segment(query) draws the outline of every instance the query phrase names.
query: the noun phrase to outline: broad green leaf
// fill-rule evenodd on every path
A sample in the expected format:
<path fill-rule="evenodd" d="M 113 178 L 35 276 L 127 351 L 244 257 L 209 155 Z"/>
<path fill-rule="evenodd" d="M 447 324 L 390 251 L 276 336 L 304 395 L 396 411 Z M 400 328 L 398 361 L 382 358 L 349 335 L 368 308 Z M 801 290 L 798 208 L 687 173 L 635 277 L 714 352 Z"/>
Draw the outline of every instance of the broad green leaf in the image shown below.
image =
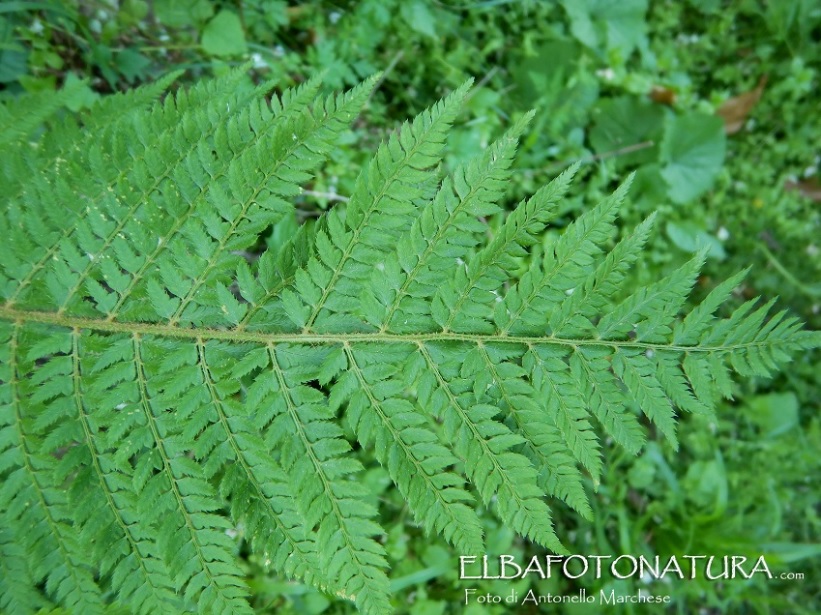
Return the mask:
<path fill-rule="evenodd" d="M 204 50 L 208 53 L 215 56 L 224 56 L 239 55 L 246 52 L 247 48 L 241 22 L 237 14 L 227 10 L 222 10 L 212 19 L 208 23 L 203 30 L 201 42 Z"/>
<path fill-rule="evenodd" d="M 710 188 L 721 169 L 725 153 L 725 144 L 724 123 L 720 118 L 697 113 L 681 116 L 670 116 L 666 122 L 661 148 L 662 175 L 669 186 L 669 196 L 675 203 L 686 203 L 698 197 Z"/>
<path fill-rule="evenodd" d="M 707 256 L 719 260 L 723 260 L 726 256 L 724 248 L 722 244 L 717 238 L 706 231 L 693 222 L 687 221 L 677 223 L 670 221 L 665 228 L 668 238 L 679 248 L 685 251 L 694 253 L 704 248 L 708 248 Z"/>
<path fill-rule="evenodd" d="M 612 51 L 617 50 L 625 59 L 635 48 L 645 44 L 646 33 L 645 14 L 647 10 L 647 0 L 563 0 L 562 3 L 570 19 L 572 32 L 575 38 L 585 45 L 596 50 L 604 49 Z"/>
<path fill-rule="evenodd" d="M 654 161 L 658 153 L 658 147 L 663 125 L 664 111 L 661 106 L 648 100 L 629 96 L 624 96 L 617 98 L 604 100 L 594 110 L 594 124 L 589 133 L 590 142 L 597 154 L 612 153 L 633 146 L 641 145 L 643 149 L 633 152 L 619 153 L 615 159 L 618 164 L 627 166 Z M 643 145 L 650 143 L 649 148 Z"/>
<path fill-rule="evenodd" d="M 165 25 L 171 27 L 184 27 L 193 25 L 198 26 L 204 22 L 213 15 L 213 7 L 210 0 L 154 0 L 152 5 L 158 20 Z"/>
<path fill-rule="evenodd" d="M 410 0 L 401 3 L 400 11 L 403 18 L 408 25 L 414 30 L 426 36 L 434 38 L 437 36 L 436 27 L 436 19 L 427 3 L 420 0 Z"/>

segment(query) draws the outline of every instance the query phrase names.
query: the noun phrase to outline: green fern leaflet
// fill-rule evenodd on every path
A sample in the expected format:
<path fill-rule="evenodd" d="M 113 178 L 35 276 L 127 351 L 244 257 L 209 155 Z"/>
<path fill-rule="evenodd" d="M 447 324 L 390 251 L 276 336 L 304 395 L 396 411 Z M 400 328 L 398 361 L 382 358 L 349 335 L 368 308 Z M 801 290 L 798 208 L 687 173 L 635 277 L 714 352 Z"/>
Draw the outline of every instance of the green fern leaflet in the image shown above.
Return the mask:
<path fill-rule="evenodd" d="M 440 179 L 444 140 L 469 87 L 464 86 L 390 135 L 358 178 L 351 199 L 275 247 L 265 248 L 271 227 L 294 214 L 293 202 L 368 100 L 373 80 L 337 97 L 321 98 L 315 81 L 273 97 L 271 84 L 251 89 L 239 71 L 157 101 L 172 80 L 102 101 L 83 116 L 56 118 L 54 101 L 23 100 L 5 105 L 0 116 L 3 199 L 0 230 L 0 610 L 23 614 L 54 604 L 84 615 L 103 613 L 112 601 L 136 613 L 252 613 L 234 532 L 275 572 L 351 599 L 364 614 L 391 612 L 383 531 L 358 473 L 363 469 L 354 442 L 384 466 L 419 524 L 465 553 L 482 553 L 484 540 L 476 507 L 480 501 L 521 536 L 559 553 L 564 549 L 552 526 L 548 497 L 562 499 L 584 516 L 591 516 L 582 476 L 600 480 L 601 432 L 634 453 L 646 439 L 642 415 L 675 446 L 677 412 L 709 413 L 718 397 L 730 395 L 730 368 L 744 376 L 767 375 L 819 339 L 790 317 L 750 301 L 722 320 L 713 315 L 742 277 L 722 283 L 691 313 L 680 315 L 704 259 L 700 254 L 668 277 L 614 302 L 651 231 L 652 218 L 612 247 L 616 217 L 628 185 L 580 217 L 536 258 L 527 257 L 555 213 L 574 172 L 570 170 L 514 209 L 490 239 L 486 218 L 499 213 L 517 142 L 529 115 L 469 163 Z"/>

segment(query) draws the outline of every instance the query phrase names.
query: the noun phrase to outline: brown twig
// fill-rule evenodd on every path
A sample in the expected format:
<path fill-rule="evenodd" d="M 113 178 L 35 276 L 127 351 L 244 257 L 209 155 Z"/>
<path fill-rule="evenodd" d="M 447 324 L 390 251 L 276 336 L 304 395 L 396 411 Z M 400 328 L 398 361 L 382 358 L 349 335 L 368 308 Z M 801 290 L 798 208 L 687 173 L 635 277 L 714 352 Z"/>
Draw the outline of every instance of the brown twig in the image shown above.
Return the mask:
<path fill-rule="evenodd" d="M 651 140 L 641 142 L 629 145 L 624 147 L 594 155 L 590 157 L 567 161 L 560 161 L 539 169 L 521 169 L 525 171 L 535 172 L 539 171 L 552 172 L 565 168 L 577 162 L 582 164 L 586 164 L 643 150 L 654 146 L 655 142 Z"/>

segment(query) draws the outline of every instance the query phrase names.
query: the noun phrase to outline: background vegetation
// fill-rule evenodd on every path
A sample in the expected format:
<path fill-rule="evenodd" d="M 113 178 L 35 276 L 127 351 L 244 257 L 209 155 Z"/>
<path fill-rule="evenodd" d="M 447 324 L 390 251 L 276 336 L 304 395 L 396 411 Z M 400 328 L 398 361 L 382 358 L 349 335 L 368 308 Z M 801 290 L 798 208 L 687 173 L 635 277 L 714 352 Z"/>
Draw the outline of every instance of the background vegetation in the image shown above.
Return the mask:
<path fill-rule="evenodd" d="M 249 80 L 273 80 L 284 88 L 323 71 L 328 89 L 351 85 L 381 69 L 385 76 L 348 142 L 301 200 L 298 218 L 274 228 L 271 242 L 290 234 L 295 226 L 345 198 L 363 161 L 387 132 L 473 75 L 478 82 L 449 144 L 449 165 L 485 146 L 528 109 L 538 110 L 518 156 L 516 181 L 509 187 L 509 204 L 538 188 L 573 161 L 584 161 L 583 176 L 553 232 L 609 191 L 630 171 L 637 171 L 624 232 L 654 209 L 660 214 L 648 264 L 632 272 L 638 282 L 656 278 L 704 244 L 711 249 L 696 299 L 739 268 L 753 268 L 737 299 L 780 296 L 780 303 L 817 330 L 821 325 L 821 221 L 819 74 L 821 67 L 821 3 L 817 0 L 656 1 L 638 0 L 386 0 L 289 2 L 261 0 L 67 0 L 46 2 L 6 1 L 0 7 L 0 97 L 66 89 L 65 114 L 85 107 L 97 97 L 152 80 L 174 69 L 185 69 L 184 81 L 250 61 Z M 607 474 L 600 485 L 588 485 L 596 518 L 589 523 L 556 502 L 558 533 L 573 552 L 587 554 L 765 554 L 776 572 L 803 572 L 804 580 L 685 581 L 665 584 L 626 580 L 619 592 L 672 593 L 674 613 L 821 613 L 821 420 L 821 356 L 803 356 L 779 380 L 746 382 L 719 408 L 717 423 L 694 415 L 683 418 L 680 452 L 654 440 L 638 458 L 606 446 Z M 401 499 L 379 466 L 371 466 L 366 477 L 379 500 L 398 610 L 418 615 L 458 612 L 493 613 L 493 607 L 462 608 L 464 588 L 509 594 L 511 583 L 458 581 L 456 554 L 412 525 Z M 352 610 L 349 604 L 269 574 L 261 562 L 248 558 L 247 567 L 259 613 L 340 613 Z M 611 581 L 526 580 L 514 585 L 521 595 L 531 586 L 541 593 L 609 589 Z M 485 515 L 489 553 L 539 554 Z"/>

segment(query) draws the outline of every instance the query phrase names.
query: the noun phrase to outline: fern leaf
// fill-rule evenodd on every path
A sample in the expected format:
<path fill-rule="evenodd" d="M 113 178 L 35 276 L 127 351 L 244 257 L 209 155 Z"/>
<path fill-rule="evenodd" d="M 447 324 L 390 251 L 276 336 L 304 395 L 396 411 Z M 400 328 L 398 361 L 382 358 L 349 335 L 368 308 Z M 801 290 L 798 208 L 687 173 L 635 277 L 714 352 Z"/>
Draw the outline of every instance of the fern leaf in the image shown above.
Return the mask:
<path fill-rule="evenodd" d="M 62 458 L 67 462 L 65 472 L 69 472 L 76 467 L 77 456 L 83 455 L 81 462 L 84 472 L 74 482 L 70 496 L 76 519 L 83 528 L 83 542 L 96 544 L 101 551 L 95 552 L 95 560 L 101 562 L 101 572 L 111 575 L 113 586 L 123 601 L 132 604 L 135 610 L 142 613 L 153 612 L 172 613 L 180 607 L 174 595 L 167 566 L 159 559 L 151 555 L 152 545 L 136 532 L 127 519 L 128 509 L 119 503 L 117 479 L 104 469 L 105 460 L 98 449 L 99 434 L 95 433 L 90 414 L 83 400 L 80 337 L 80 331 L 73 330 L 70 349 L 73 411 L 70 424 L 82 428 L 82 436 L 75 439 L 85 445 Z M 114 549 L 110 538 L 113 534 L 117 536 Z"/>
<path fill-rule="evenodd" d="M 609 302 L 609 298 L 617 291 L 629 268 L 640 255 L 651 230 L 656 215 L 651 215 L 636 228 L 632 234 L 621 240 L 589 276 L 562 301 L 560 307 L 553 312 L 548 324 L 550 330 L 557 335 L 571 337 L 589 335 L 596 328 L 592 322 Z"/>
<path fill-rule="evenodd" d="M 575 165 L 540 190 L 530 199 L 516 208 L 506 219 L 498 235 L 472 259 L 465 270 L 457 267 L 455 288 L 444 286 L 438 292 L 433 304 L 441 302 L 449 313 L 443 325 L 443 330 L 493 330 L 489 322 L 494 302 L 500 299 L 498 292 L 518 265 L 517 260 L 527 255 L 527 249 L 537 242 L 537 238 L 553 215 L 555 206 L 567 190 L 579 166 Z"/>
<path fill-rule="evenodd" d="M 475 485 L 486 504 L 498 493 L 496 504 L 500 517 L 516 531 L 532 540 L 557 552 L 566 551 L 553 531 L 549 508 L 540 496 L 541 492 L 536 482 L 536 472 L 526 457 L 509 449 L 524 441 L 501 423 L 492 419 L 499 412 L 498 408 L 485 404 L 472 404 L 469 382 L 455 374 L 448 380 L 439 365 L 447 365 L 446 350 L 421 344 L 417 349 L 425 364 L 432 393 L 429 399 L 419 400 L 443 420 L 447 439 L 464 463 L 467 476 Z M 436 352 L 438 356 L 435 360 L 430 352 Z"/>
<path fill-rule="evenodd" d="M 317 527 L 317 539 L 323 546 L 319 564 L 332 587 L 339 588 L 366 612 L 382 612 L 388 609 L 388 580 L 383 569 L 387 567 L 383 549 L 372 537 L 383 532 L 371 519 L 376 511 L 363 499 L 367 492 L 360 486 L 346 478 L 362 469 L 357 461 L 342 456 L 351 448 L 341 437 L 341 429 L 330 421 L 332 417 L 325 396 L 301 383 L 306 377 L 298 364 L 291 370 L 290 362 L 304 350 L 268 346 L 270 373 L 263 372 L 261 376 L 271 380 L 274 393 L 279 397 L 279 411 L 267 433 L 268 446 L 280 449 L 283 465 L 290 478 L 308 527 Z"/>
<path fill-rule="evenodd" d="M 524 451 L 539 472 L 538 484 L 547 494 L 561 499 L 588 519 L 593 515 L 585 492 L 581 473 L 554 416 L 547 413 L 535 402 L 540 396 L 527 379 L 527 371 L 515 361 L 521 358 L 520 353 L 503 346 L 483 345 L 470 353 L 462 367 L 461 376 L 474 378 L 474 394 L 480 398 L 484 388 L 511 417 L 516 427 L 525 438 Z M 473 354 L 478 354 L 479 360 L 473 362 Z"/>
<path fill-rule="evenodd" d="M 748 301 L 724 317 L 721 308 L 744 275 L 731 277 L 688 312 L 687 300 L 704 259 L 703 253 L 648 287 L 626 293 L 626 273 L 641 257 L 654 216 L 609 249 L 629 182 L 548 241 L 541 238 L 573 176 L 571 169 L 508 214 L 488 241 L 487 215 L 505 216 L 500 204 L 527 116 L 488 149 L 443 179 L 440 172 L 444 143 L 468 84 L 389 136 L 357 179 L 352 197 L 270 249 L 258 249 L 272 224 L 291 229 L 294 200 L 368 97 L 373 80 L 344 94 L 319 99 L 317 80 L 268 99 L 271 83 L 252 88 L 237 71 L 153 103 L 157 87 L 102 102 L 78 117 L 55 123 L 50 102 L 31 99 L 33 119 L 50 127 L 34 146 L 12 129 L 1 147 L 20 156 L 0 169 L 11 187 L 1 200 L 0 344 L 0 609 L 25 613 L 53 605 L 84 614 L 122 607 L 135 613 L 249 613 L 248 592 L 238 554 L 240 543 L 274 571 L 351 600 L 367 615 L 391 612 L 388 571 L 377 507 L 359 477 L 365 461 L 382 463 L 420 527 L 468 553 L 484 550 L 476 501 L 494 511 L 506 527 L 556 552 L 564 551 L 551 519 L 548 497 L 561 499 L 584 516 L 592 516 L 586 489 L 601 480 L 602 437 L 636 454 L 649 437 L 642 416 L 675 447 L 680 412 L 708 413 L 737 390 L 731 375 L 766 377 L 821 339 L 784 311 L 771 315 L 775 301 Z"/>
<path fill-rule="evenodd" d="M 57 481 L 54 458 L 38 450 L 38 441 L 31 428 L 31 409 L 26 410 L 26 393 L 22 379 L 30 368 L 22 358 L 21 337 L 23 333 L 18 325 L 3 326 L 4 349 L 2 381 L 2 428 L 3 464 L 6 477 L 0 492 L 0 507 L 3 511 L 3 522 L 23 541 L 32 577 L 38 582 L 45 581 L 46 591 L 54 601 L 81 612 L 102 613 L 104 608 L 100 589 L 94 581 L 92 570 L 83 556 L 79 535 L 71 524 L 64 492 Z M 17 561 L 15 567 L 24 567 L 24 563 Z"/>
<path fill-rule="evenodd" d="M 450 269 L 453 262 L 464 263 L 463 257 L 480 241 L 479 235 L 485 230 L 477 218 L 497 213 L 499 209 L 496 203 L 503 195 L 505 182 L 510 178 L 510 167 L 518 138 L 533 115 L 529 114 L 498 141 L 490 146 L 484 155 L 465 166 L 461 166 L 454 171 L 453 182 L 446 178 L 433 200 L 421 211 L 407 235 L 400 239 L 395 252 L 383 267 L 384 271 L 396 273 L 388 277 L 388 284 L 394 283 L 393 296 L 378 318 L 364 314 L 367 319 L 382 330 L 403 331 L 433 330 L 444 325 L 446 309 L 438 310 L 436 304 L 426 307 L 437 288 L 441 271 Z M 384 275 L 378 270 L 373 285 L 378 288 L 378 279 Z"/>
<path fill-rule="evenodd" d="M 49 604 L 36 589 L 29 570 L 25 550 L 12 534 L 4 521 L 4 526 L 0 528 L 0 607 L 4 612 L 15 613 L 26 615 L 37 612 Z"/>
<path fill-rule="evenodd" d="M 587 406 L 580 390 L 571 376 L 569 366 L 565 360 L 566 354 L 565 349 L 539 348 L 528 352 L 523 359 L 523 366 L 528 372 L 535 388 L 546 401 L 546 410 L 556 424 L 574 457 L 591 473 L 595 483 L 599 483 L 601 470 L 601 455 L 598 439 L 589 420 Z"/>
<path fill-rule="evenodd" d="M 0 222 L 27 227 L 28 232 L 15 234 L 9 244 L 0 244 L 0 276 L 21 281 L 16 293 L 8 297 L 10 301 L 22 301 L 29 285 L 56 251 L 59 241 L 75 232 L 75 224 L 81 217 L 78 200 L 74 198 L 75 194 L 85 194 L 88 188 L 87 173 L 91 161 L 95 161 L 96 181 L 112 187 L 123 177 L 119 170 L 123 163 L 107 165 L 98 162 L 114 155 L 114 151 L 96 130 L 83 130 L 83 126 L 69 118 L 59 124 L 50 123 L 41 143 L 35 148 L 18 142 L 3 168 L 8 206 L 0 212 Z M 149 86 L 144 86 L 127 94 L 119 94 L 96 103 L 82 119 L 85 128 L 95 127 L 108 133 L 126 130 L 135 119 L 145 112 L 145 108 L 179 75 L 173 74 Z M 146 134 L 158 134 L 164 127 L 155 124 L 146 127 Z M 69 152 L 83 152 L 79 160 Z"/>
<path fill-rule="evenodd" d="M 205 399 L 197 401 L 210 405 L 209 412 L 215 415 L 212 422 L 198 434 L 194 450 L 197 457 L 205 462 L 206 475 L 211 476 L 223 471 L 220 487 L 221 495 L 231 501 L 232 517 L 237 525 L 245 524 L 248 533 L 258 545 L 259 552 L 267 553 L 275 568 L 283 571 L 289 576 L 301 578 L 311 582 L 318 562 L 318 552 L 315 536 L 306 532 L 304 518 L 298 513 L 296 500 L 290 492 L 286 474 L 271 456 L 261 436 L 255 427 L 253 418 L 234 403 L 233 398 L 239 391 L 239 384 L 232 369 L 234 353 L 213 343 L 207 356 L 206 344 L 201 340 L 197 343 L 195 363 L 200 372 Z M 194 390 L 202 390 L 199 384 Z M 201 411 L 198 406 L 193 412 Z"/>
<path fill-rule="evenodd" d="M 671 401 L 664 393 L 662 385 L 659 381 L 653 365 L 645 354 L 634 350 L 618 349 L 613 358 L 613 367 L 614 371 L 624 384 L 628 392 L 647 417 L 655 424 L 676 449 L 678 448 L 675 424 L 675 410 Z"/>
<path fill-rule="evenodd" d="M 200 260 L 199 266 L 189 272 L 188 292 L 180 297 L 179 305 L 169 320 L 172 325 L 181 319 L 189 305 L 196 304 L 205 309 L 212 308 L 214 301 L 203 301 L 200 289 L 217 270 L 224 269 L 223 262 L 228 252 L 244 248 L 253 243 L 261 230 L 278 220 L 293 209 L 284 199 L 300 192 L 299 185 L 309 179 L 311 171 L 323 161 L 335 137 L 350 124 L 364 103 L 373 85 L 372 79 L 344 96 L 317 102 L 310 111 L 306 109 L 292 119 L 287 117 L 235 161 L 227 171 L 227 186 L 221 191 L 214 190 L 214 194 L 209 203 L 222 219 L 206 221 L 205 233 L 198 233 L 197 237 Z"/>
<path fill-rule="evenodd" d="M 713 320 L 715 311 L 728 299 L 733 289 L 737 287 L 748 273 L 749 269 L 734 275 L 714 288 L 708 295 L 705 300 L 686 316 L 681 322 L 677 324 L 674 330 L 673 343 L 678 344 L 693 344 L 698 342 Z"/>
<path fill-rule="evenodd" d="M 316 328 L 333 331 L 337 323 L 352 323 L 345 315 L 355 309 L 356 298 L 360 293 L 361 283 L 370 271 L 368 264 L 378 262 L 379 258 L 392 248 L 394 239 L 408 226 L 416 204 L 430 197 L 434 191 L 435 179 L 429 172 L 441 161 L 445 136 L 471 83 L 466 83 L 443 101 L 416 117 L 411 125 L 404 124 L 399 131 L 377 150 L 375 158 L 359 177 L 345 213 L 344 223 L 334 210 L 329 216 L 327 249 L 311 260 L 296 288 L 307 309 L 295 307 L 289 313 L 295 323 L 306 331 Z"/>
<path fill-rule="evenodd" d="M 124 128 L 119 122 L 105 124 L 97 138 L 102 146 L 89 148 L 75 164 L 66 164 L 64 183 L 56 184 L 53 191 L 49 183 L 32 203 L 63 202 L 66 209 L 51 207 L 61 214 L 51 226 L 58 236 L 40 250 L 27 250 L 24 254 L 30 255 L 29 265 L 13 294 L 6 297 L 8 303 L 25 303 L 24 290 L 31 295 L 39 292 L 38 284 L 51 294 L 56 304 L 64 309 L 81 288 L 95 265 L 95 259 L 116 240 L 122 241 L 123 230 L 139 208 L 143 207 L 148 196 L 170 177 L 194 147 L 187 140 L 209 135 L 208 104 L 219 117 L 230 112 L 229 101 L 234 95 L 232 89 L 240 74 L 234 71 L 221 81 L 194 89 L 190 95 L 180 95 L 180 109 L 168 102 L 154 113 L 126 115 L 129 121 Z M 89 185 L 87 175 L 89 168 L 100 183 Z M 29 236 L 36 237 L 42 230 L 31 229 Z M 138 190 L 123 190 L 127 186 L 139 186 Z M 163 169 L 158 168 L 164 157 L 166 163 Z"/>
<path fill-rule="evenodd" d="M 306 266 L 311 255 L 314 237 L 306 231 L 306 226 L 301 226 L 293 238 L 287 241 L 279 253 L 266 251 L 259 258 L 256 277 L 249 267 L 240 263 L 237 273 L 240 294 L 248 303 L 248 309 L 236 327 L 240 330 L 245 328 L 284 331 L 290 330 L 293 326 L 292 321 L 286 315 L 281 296 L 284 290 L 294 282 L 296 272 Z M 323 235 L 318 235 L 317 240 L 328 239 Z M 328 244 L 323 244 L 324 251 L 329 248 Z"/>
<path fill-rule="evenodd" d="M 591 210 L 582 215 L 558 240 L 546 253 L 542 263 L 536 262 L 517 284 L 509 290 L 502 301 L 497 303 L 494 313 L 495 324 L 502 333 L 522 333 L 542 329 L 551 304 L 560 300 L 564 293 L 572 292 L 585 276 L 586 268 L 601 251 L 600 247 L 610 236 L 617 211 L 629 188 L 632 179 L 629 179 L 610 197 Z"/>
<path fill-rule="evenodd" d="M 604 339 L 612 339 L 625 336 L 632 331 L 637 341 L 659 341 L 665 339 L 670 332 L 670 327 L 674 318 L 682 306 L 694 283 L 706 256 L 706 252 L 702 252 L 672 274 L 646 288 L 642 288 L 615 307 L 600 320 L 597 329 L 600 336 Z"/>
<path fill-rule="evenodd" d="M 159 525 L 157 545 L 167 562 L 169 569 L 175 571 L 175 582 L 178 590 L 183 590 L 187 600 L 199 595 L 198 608 L 200 613 L 252 613 L 245 599 L 246 590 L 233 554 L 234 546 L 224 530 L 232 529 L 225 518 L 214 513 L 219 507 L 219 501 L 202 468 L 190 462 L 178 445 L 173 420 L 163 412 L 163 406 L 173 404 L 177 391 L 164 389 L 160 395 L 149 390 L 149 374 L 146 369 L 148 348 L 139 335 L 133 335 L 132 340 L 139 408 L 143 414 L 145 428 L 156 446 L 150 451 L 151 463 L 157 471 L 142 486 L 137 512 L 140 518 Z M 162 380 L 155 375 L 152 380 Z"/>
<path fill-rule="evenodd" d="M 618 382 L 612 377 L 609 363 L 610 353 L 604 348 L 585 348 L 571 354 L 570 367 L 573 379 L 581 389 L 591 411 L 606 433 L 628 452 L 635 454 L 639 452 L 645 441 L 645 436 L 637 419 L 628 409 L 628 403 Z"/>
<path fill-rule="evenodd" d="M 349 344 L 343 348 L 350 373 L 338 382 L 332 393 L 334 403 L 348 402 L 346 416 L 363 445 L 373 444 L 378 459 L 387 469 L 415 516 L 428 532 L 437 531 L 463 553 L 478 553 L 482 547 L 482 530 L 477 514 L 466 505 L 473 500 L 464 488 L 462 479 L 447 469 L 458 460 L 439 441 L 435 433 L 427 426 L 423 415 L 407 400 L 400 397 L 405 386 L 397 374 L 409 357 L 410 347 L 386 366 L 384 352 L 358 345 L 356 354 Z"/>
<path fill-rule="evenodd" d="M 26 94 L 15 100 L 6 101 L 0 108 L 0 152 L 5 152 L 7 147 L 16 144 L 30 136 L 33 131 L 61 107 L 85 85 L 83 81 L 75 81 L 56 91 L 45 91 Z"/>

